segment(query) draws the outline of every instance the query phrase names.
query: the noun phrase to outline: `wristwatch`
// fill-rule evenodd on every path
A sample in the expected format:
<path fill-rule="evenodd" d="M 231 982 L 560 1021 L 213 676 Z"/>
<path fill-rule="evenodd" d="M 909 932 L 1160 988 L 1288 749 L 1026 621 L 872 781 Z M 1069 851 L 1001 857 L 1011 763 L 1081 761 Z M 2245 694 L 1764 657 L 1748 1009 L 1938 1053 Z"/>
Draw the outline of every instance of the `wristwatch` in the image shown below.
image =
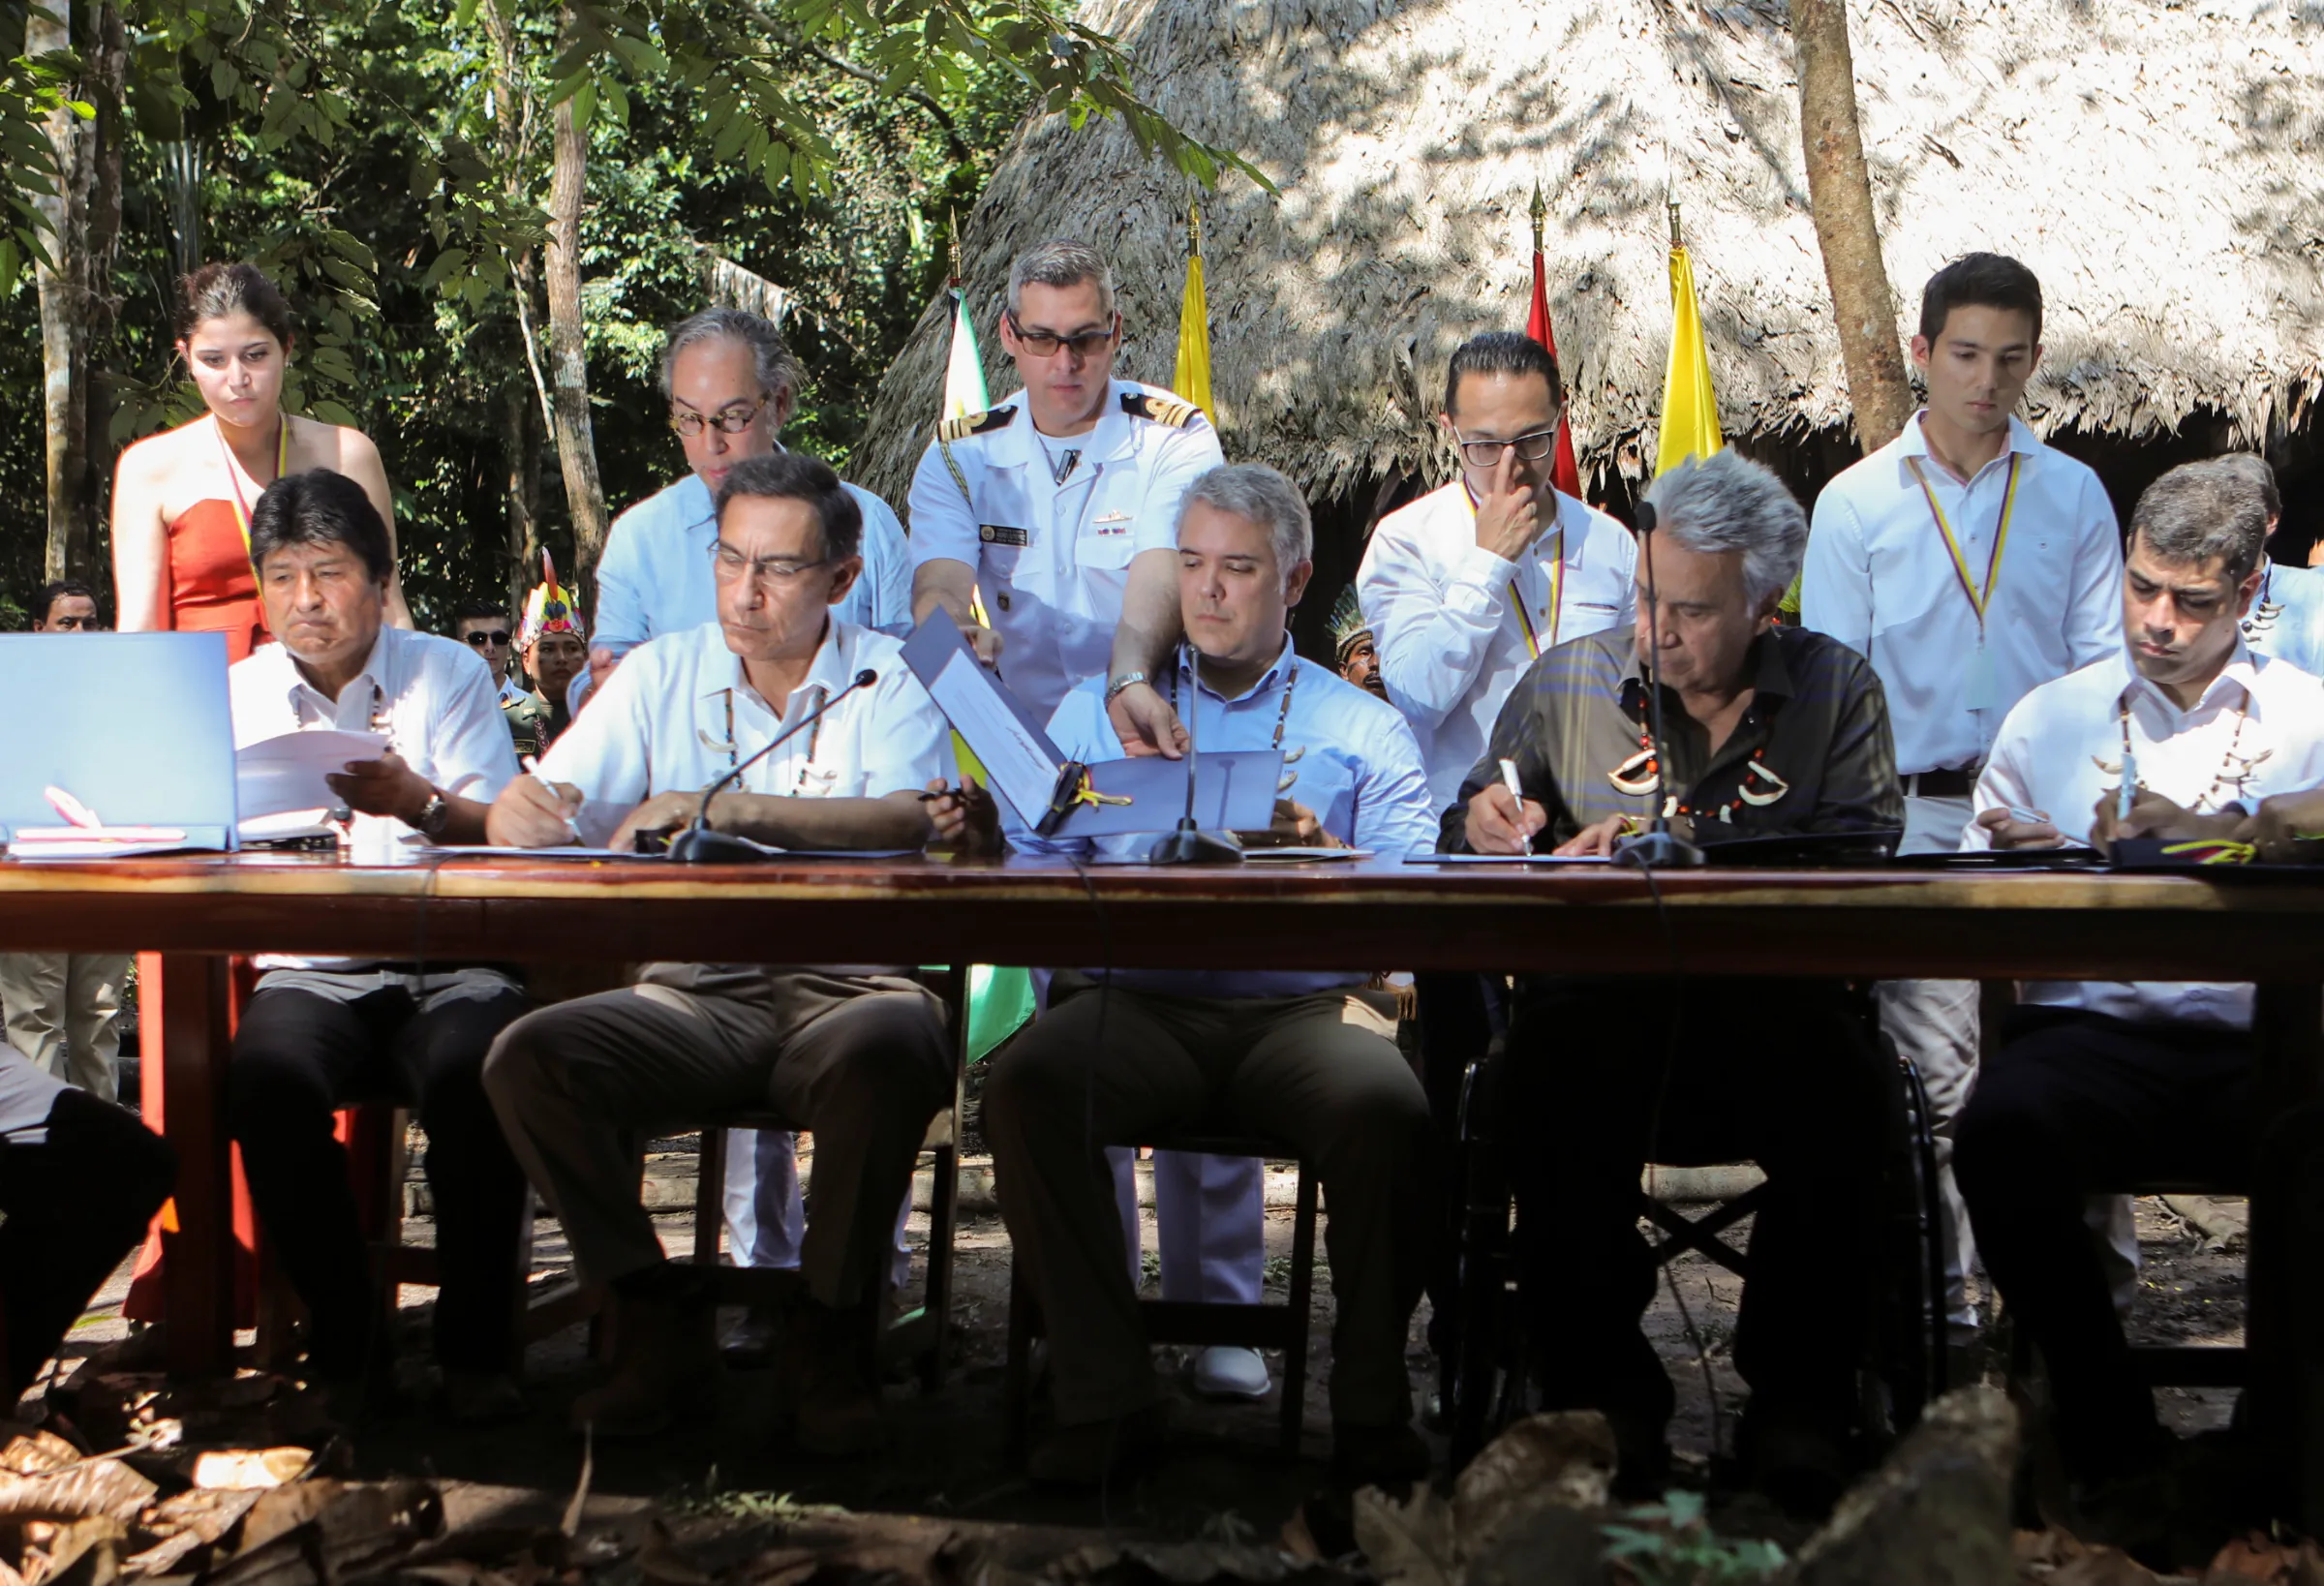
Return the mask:
<path fill-rule="evenodd" d="M 415 829 L 431 838 L 439 837 L 448 824 L 452 808 L 441 792 L 431 788 L 429 797 L 413 823 Z"/>
<path fill-rule="evenodd" d="M 1111 681 L 1105 692 L 1104 701 L 1109 706 L 1117 695 L 1134 686 L 1148 683 L 1147 674 L 1141 670 L 1126 673 Z"/>

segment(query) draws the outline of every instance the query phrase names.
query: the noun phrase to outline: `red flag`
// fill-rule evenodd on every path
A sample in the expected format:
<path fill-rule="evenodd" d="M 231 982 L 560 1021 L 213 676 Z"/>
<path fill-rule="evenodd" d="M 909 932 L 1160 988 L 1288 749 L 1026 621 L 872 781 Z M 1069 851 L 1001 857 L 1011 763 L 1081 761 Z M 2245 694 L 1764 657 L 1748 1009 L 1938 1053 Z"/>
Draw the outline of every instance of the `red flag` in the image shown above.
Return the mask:
<path fill-rule="evenodd" d="M 1544 258 L 1538 247 L 1534 254 L 1531 304 L 1526 334 L 1556 357 L 1556 347 L 1545 293 Z M 1577 499 L 1581 494 L 1577 466 L 1571 439 L 1570 422 L 1561 411 L 1552 477 L 1555 488 Z"/>

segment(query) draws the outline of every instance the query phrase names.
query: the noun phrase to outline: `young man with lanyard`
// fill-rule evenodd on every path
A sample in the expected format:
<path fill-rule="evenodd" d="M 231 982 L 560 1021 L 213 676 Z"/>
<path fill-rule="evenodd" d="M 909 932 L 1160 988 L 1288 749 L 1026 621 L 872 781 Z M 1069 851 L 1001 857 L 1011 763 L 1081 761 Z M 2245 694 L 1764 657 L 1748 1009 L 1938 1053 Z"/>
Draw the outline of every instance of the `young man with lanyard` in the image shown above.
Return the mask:
<path fill-rule="evenodd" d="M 1183 739 L 1170 707 L 1149 678 L 1178 637 L 1173 535 L 1179 503 L 1191 479 L 1225 461 L 1208 417 L 1168 390 L 1112 378 L 1122 330 L 1110 265 L 1092 246 L 1053 239 L 1014 260 L 998 333 L 1024 382 L 1020 393 L 988 412 L 945 421 L 919 463 L 909 498 L 916 619 L 942 605 L 1030 710 L 1046 716 L 1084 679 L 1106 676 L 1108 709 L 1130 751 L 1177 753 Z M 1161 1154 L 1155 1167 L 1168 1297 L 1255 1304 L 1264 1275 L 1264 1174 L 1259 1161 Z M 1199 1357 L 1194 1373 L 1202 1390 L 1238 1397 L 1265 1394 L 1269 1379 L 1257 1352 L 1216 1347 Z M 1194 1247 L 1203 1253 L 1198 1267 L 1179 1259 Z"/>
<path fill-rule="evenodd" d="M 1951 851 L 1970 816 L 1970 795 L 2002 720 L 2029 690 L 2121 649 L 2121 551 L 2116 516 L 2091 469 L 2044 445 L 2013 412 L 2041 357 L 2040 283 L 2016 259 L 1979 252 L 1950 262 L 1926 283 L 1911 354 L 1929 398 L 1899 437 L 1830 481 L 1816 503 L 1801 587 L 1801 624 L 1846 643 L 1872 662 L 1886 690 L 1906 800 L 1904 852 Z M 1963 1281 L 1974 1252 L 1949 1168 L 1953 1120 L 1973 1083 L 1979 1040 L 1976 983 L 1922 980 L 1880 983 L 1881 1022 L 1927 1084 L 1944 1191 L 1948 1321 L 1958 1329 L 1974 1327 Z"/>
<path fill-rule="evenodd" d="M 568 709 L 575 713 L 629 650 L 659 635 L 691 631 L 718 619 L 712 559 L 717 531 L 714 498 L 732 469 L 749 459 L 781 452 L 780 434 L 796 410 L 802 371 L 772 321 L 742 310 L 718 306 L 698 312 L 669 330 L 660 365 L 670 427 L 680 440 L 688 471 L 680 480 L 624 512 L 613 523 L 597 572 L 598 593 L 588 674 L 568 686 Z M 798 1187 L 795 1139 L 788 1133 L 736 1131 L 729 1143 L 724 1212 L 729 1246 L 743 1265 L 785 1268 L 798 1266 L 803 1215 Z M 861 572 L 835 612 L 839 619 L 899 637 L 910 631 L 910 554 L 898 517 L 883 500 L 857 485 L 845 485 L 863 519 Z M 738 1363 L 755 1363 L 773 1345 L 768 1316 L 754 1312 L 739 1325 L 732 1341 Z"/>
<path fill-rule="evenodd" d="M 611 1288 L 620 1308 L 620 1354 L 611 1382 L 575 1402 L 572 1421 L 610 1436 L 655 1433 L 717 1378 L 715 1313 L 691 1265 L 666 1261 L 641 1198 L 631 1141 L 653 1126 L 689 1127 L 723 1112 L 772 1104 L 816 1136 L 815 1205 L 800 1252 L 806 1294 L 790 1312 L 782 1366 L 802 1446 L 837 1454 L 874 1447 L 883 1433 L 872 1353 L 892 1226 L 928 1122 L 951 1096 L 952 1068 L 938 1003 L 901 967 L 652 963 L 635 986 L 537 1010 L 507 1030 L 488 1063 L 484 1082 L 524 1169 L 559 1214 L 584 1276 Z M 715 559 L 719 620 L 634 650 L 532 776 L 516 779 L 491 810 L 492 841 L 528 848 L 580 840 L 621 847 L 692 824 L 706 789 L 740 766 L 742 785 L 709 802 L 709 826 L 791 849 L 919 849 L 931 836 L 931 806 L 920 798 L 951 766 L 949 729 L 889 637 L 836 617 L 862 572 L 860 506 L 824 463 L 778 453 L 738 463 L 720 485 Z M 800 729 L 765 759 L 745 763 L 788 728 Z"/>
<path fill-rule="evenodd" d="M 2152 1464 L 2171 1446 L 2131 1362 L 2097 1255 L 2082 1232 L 2084 1196 L 2144 1178 L 2196 1177 L 2229 1187 L 2248 1184 L 2258 1159 L 2250 1126 L 2252 991 L 2247 984 L 2031 982 L 1957 1124 L 1956 1168 L 1984 1259 L 2007 1307 L 2046 1358 L 2063 1451 L 2075 1478 L 2098 1483 Z M 2031 691 L 2009 714 L 1975 789 L 1976 817 L 1962 837 L 1963 850 L 2110 844 L 2118 835 L 2239 836 L 2262 801 L 2324 784 L 2324 684 L 2288 664 L 2252 652 L 2238 629 L 2260 586 L 2265 516 L 2256 497 L 2221 459 L 2176 468 L 2144 492 L 2135 509 L 2121 602 L 2128 648 Z"/>
<path fill-rule="evenodd" d="M 1056 1428 L 1028 1461 L 1035 1479 L 1093 1486 L 1161 1443 L 1165 1420 L 1107 1181 L 1104 1148 L 1225 1115 L 1285 1142 L 1318 1168 L 1332 1215 L 1328 1236 L 1336 1306 L 1330 1387 L 1336 1473 L 1350 1482 L 1409 1479 L 1426 1470 L 1428 1451 L 1413 1429 L 1403 1344 L 1421 1290 L 1429 1222 L 1422 1188 L 1427 1151 L 1425 1096 L 1393 1042 L 1393 998 L 1353 966 L 1346 973 L 1058 970 L 1046 1012 L 994 1057 L 983 1096 L 1003 1214 L 1048 1318 Z M 1173 658 L 1162 678 L 1163 696 L 1195 717 L 1203 750 L 1281 748 L 1287 758 L 1274 829 L 1285 841 L 1372 849 L 1391 860 L 1427 847 L 1431 829 L 1417 744 L 1391 707 L 1294 653 L 1285 623 L 1312 574 L 1310 514 L 1291 483 L 1269 468 L 1243 466 L 1212 470 L 1184 492 L 1176 544 L 1187 659 Z M 1120 756 L 1124 741 L 1105 711 L 1103 679 L 1092 678 L 1064 698 L 1048 725 L 1060 752 L 1088 762 Z M 1012 821 L 1010 839 L 1032 852 L 1136 853 L 1153 839 L 1039 839 Z M 938 825 L 993 820 L 989 796 Z"/>
<path fill-rule="evenodd" d="M 393 1395 L 392 1303 L 376 1286 L 333 1118 L 338 1108 L 388 1096 L 414 1107 L 430 1141 L 426 1168 L 436 1201 L 443 1279 L 433 1331 L 452 1418 L 479 1421 L 519 1412 L 513 1313 L 525 1183 L 481 1091 L 479 1073 L 494 1037 L 525 1009 L 524 993 L 502 965 L 260 957 L 258 989 L 237 1025 L 226 1082 L 228 1114 L 259 1218 L 280 1264 L 310 1313 L 309 1360 L 340 1415 L 360 1416 Z M 490 672 L 465 644 L 386 625 L 390 547 L 384 524 L 359 484 L 320 469 L 280 478 L 260 496 L 251 517 L 251 553 L 268 628 L 277 638 L 229 669 L 230 704 L 238 747 L 297 730 L 383 733 L 387 749 L 327 779 L 348 809 L 350 851 L 359 863 L 394 863 L 434 843 L 480 843 L 489 803 L 518 772 Z"/>

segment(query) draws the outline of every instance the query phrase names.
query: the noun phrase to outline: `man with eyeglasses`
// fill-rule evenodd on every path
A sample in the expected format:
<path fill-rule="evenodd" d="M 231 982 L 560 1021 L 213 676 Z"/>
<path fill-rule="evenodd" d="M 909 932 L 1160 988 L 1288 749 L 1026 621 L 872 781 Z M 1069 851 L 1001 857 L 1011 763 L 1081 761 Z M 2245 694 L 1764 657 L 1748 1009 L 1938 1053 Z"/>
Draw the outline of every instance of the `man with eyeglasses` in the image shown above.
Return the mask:
<path fill-rule="evenodd" d="M 1387 696 L 1404 713 L 1422 747 L 1434 808 L 1447 808 L 1483 749 L 1503 703 L 1534 660 L 1556 644 L 1629 623 L 1634 612 L 1635 541 L 1621 523 L 1554 489 L 1550 472 L 1565 392 L 1554 356 L 1517 332 L 1487 332 L 1466 342 L 1451 356 L 1441 423 L 1459 449 L 1460 476 L 1380 521 L 1360 565 L 1358 588 L 1361 608 L 1371 621 Z"/>
<path fill-rule="evenodd" d="M 660 634 L 689 630 L 715 620 L 717 601 L 709 556 L 716 534 L 714 497 L 733 467 L 749 458 L 780 451 L 780 433 L 796 410 L 802 371 L 772 321 L 739 308 L 706 308 L 676 325 L 667 336 L 660 370 L 671 428 L 680 440 L 690 473 L 615 519 L 597 569 L 597 604 L 587 682 L 576 681 L 568 702 L 574 710 L 629 649 Z M 911 629 L 910 562 L 902 525 L 885 501 L 852 484 L 845 486 L 863 514 L 863 572 L 835 615 L 899 637 Z"/>
<path fill-rule="evenodd" d="M 474 650 L 484 662 L 498 691 L 498 699 L 517 755 L 538 754 L 544 746 L 544 724 L 549 715 L 548 702 L 529 690 L 512 674 L 516 651 L 511 621 L 505 607 L 484 599 L 463 600 L 455 614 L 455 636 Z"/>

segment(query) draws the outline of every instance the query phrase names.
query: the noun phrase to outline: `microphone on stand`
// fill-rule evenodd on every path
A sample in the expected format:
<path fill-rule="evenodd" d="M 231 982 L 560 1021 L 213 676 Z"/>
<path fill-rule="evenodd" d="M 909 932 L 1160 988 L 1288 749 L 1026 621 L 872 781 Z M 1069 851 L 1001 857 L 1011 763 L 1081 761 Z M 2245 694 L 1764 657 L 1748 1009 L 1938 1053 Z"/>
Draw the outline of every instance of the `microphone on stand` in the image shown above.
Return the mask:
<path fill-rule="evenodd" d="M 1667 811 L 1673 796 L 1670 791 L 1672 766 L 1663 729 L 1662 690 L 1660 681 L 1659 595 L 1654 577 L 1652 545 L 1657 514 L 1651 503 L 1640 503 L 1637 509 L 1639 542 L 1646 575 L 1650 652 L 1645 669 L 1648 699 L 1648 727 L 1659 774 L 1648 830 L 1617 840 L 1613 846 L 1614 863 L 1641 869 L 1703 867 L 1706 859 L 1701 848 L 1675 836 L 1670 830 Z"/>
<path fill-rule="evenodd" d="M 770 857 L 761 846 L 741 838 L 708 829 L 707 808 L 715 796 L 735 782 L 751 767 L 855 690 L 872 686 L 877 681 L 876 671 L 865 667 L 851 681 L 713 783 L 703 794 L 692 824 L 670 840 L 665 857 L 680 863 L 759 863 Z"/>
<path fill-rule="evenodd" d="M 1157 838 L 1147 853 L 1147 864 L 1156 866 L 1198 864 L 1239 863 L 1245 858 L 1241 844 L 1229 834 L 1201 831 L 1196 818 L 1196 797 L 1199 757 L 1196 724 L 1199 708 L 1199 651 L 1188 668 L 1191 679 L 1185 721 L 1188 730 L 1187 789 L 1184 812 L 1176 830 Z M 1174 652 L 1173 667 L 1178 658 Z"/>

